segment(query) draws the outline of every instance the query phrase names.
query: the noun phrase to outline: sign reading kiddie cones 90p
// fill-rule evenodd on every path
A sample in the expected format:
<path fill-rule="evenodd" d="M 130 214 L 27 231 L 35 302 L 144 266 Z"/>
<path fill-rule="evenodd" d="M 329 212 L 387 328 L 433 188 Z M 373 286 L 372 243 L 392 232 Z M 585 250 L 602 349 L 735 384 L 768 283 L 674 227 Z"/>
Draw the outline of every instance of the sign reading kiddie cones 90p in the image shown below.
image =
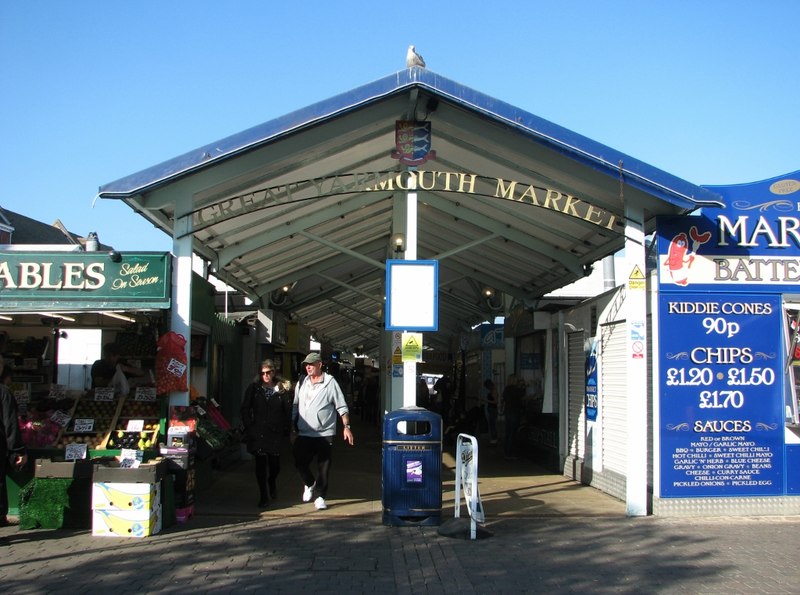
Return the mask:
<path fill-rule="evenodd" d="M 170 255 L 166 253 L 115 253 L 101 252 L 20 252 L 0 251 L 0 292 L 3 310 L 50 310 L 56 307 L 61 310 L 91 310 L 106 307 L 122 308 L 133 307 L 166 308 L 170 307 Z"/>

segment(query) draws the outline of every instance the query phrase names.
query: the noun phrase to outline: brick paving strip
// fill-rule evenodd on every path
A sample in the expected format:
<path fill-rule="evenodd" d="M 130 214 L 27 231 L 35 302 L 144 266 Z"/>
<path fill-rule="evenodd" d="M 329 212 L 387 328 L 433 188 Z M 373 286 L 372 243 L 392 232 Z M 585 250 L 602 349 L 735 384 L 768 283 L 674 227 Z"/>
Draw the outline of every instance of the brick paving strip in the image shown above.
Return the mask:
<path fill-rule="evenodd" d="M 310 511 L 306 516 L 251 518 L 203 516 L 147 539 L 93 538 L 88 531 L 18 531 L 17 527 L 0 528 L 0 582 L 3 592 L 18 594 L 112 591 L 117 595 L 132 593 L 439 593 L 509 593 L 532 592 L 563 593 L 799 593 L 800 571 L 796 555 L 800 518 L 760 518 L 690 519 L 562 517 L 490 518 L 487 526 L 492 536 L 474 541 L 441 536 L 436 527 L 384 527 L 379 516 L 326 516 Z"/>

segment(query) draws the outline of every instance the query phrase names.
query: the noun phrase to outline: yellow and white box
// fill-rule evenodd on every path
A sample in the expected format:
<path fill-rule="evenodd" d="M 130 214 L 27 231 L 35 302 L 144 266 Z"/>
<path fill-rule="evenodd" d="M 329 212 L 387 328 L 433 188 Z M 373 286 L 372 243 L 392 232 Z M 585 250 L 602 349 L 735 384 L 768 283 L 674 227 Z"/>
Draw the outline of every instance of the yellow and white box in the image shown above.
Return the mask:
<path fill-rule="evenodd" d="M 92 510 L 92 536 L 120 537 L 131 537 L 138 538 L 158 534 L 162 527 L 162 516 L 160 507 L 155 511 L 151 513 L 144 511 L 100 510 Z"/>
<path fill-rule="evenodd" d="M 92 510 L 144 511 L 150 513 L 160 508 L 161 498 L 161 484 L 137 483 L 124 483 L 94 482 L 92 486 Z"/>

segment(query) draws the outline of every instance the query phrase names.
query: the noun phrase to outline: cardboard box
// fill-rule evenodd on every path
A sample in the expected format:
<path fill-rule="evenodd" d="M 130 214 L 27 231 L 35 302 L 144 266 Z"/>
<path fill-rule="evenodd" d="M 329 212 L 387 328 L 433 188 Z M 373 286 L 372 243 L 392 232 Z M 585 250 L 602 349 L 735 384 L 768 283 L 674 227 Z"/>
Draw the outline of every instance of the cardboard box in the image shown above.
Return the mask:
<path fill-rule="evenodd" d="M 35 477 L 42 478 L 63 478 L 86 479 L 91 479 L 93 475 L 93 465 L 91 460 L 61 461 L 52 461 L 48 459 L 36 459 Z"/>
<path fill-rule="evenodd" d="M 161 505 L 161 484 L 133 483 L 118 483 L 96 482 L 92 486 L 92 510 L 131 510 L 151 512 Z"/>
<path fill-rule="evenodd" d="M 182 448 L 191 449 L 195 447 L 196 441 L 196 437 L 195 432 L 189 430 L 185 427 L 170 427 L 167 432 L 167 442 L 166 446 L 169 448 Z"/>
<path fill-rule="evenodd" d="M 161 531 L 162 521 L 161 506 L 151 513 L 147 511 L 126 511 L 92 510 L 92 536 L 118 537 L 144 537 L 157 534 Z"/>
<path fill-rule="evenodd" d="M 118 462 L 114 462 L 105 464 L 98 464 L 94 465 L 93 480 L 97 482 L 120 483 L 148 483 L 155 484 L 160 483 L 164 476 L 166 465 L 165 460 L 158 460 L 146 463 L 142 463 L 138 468 L 126 468 L 120 467 Z"/>
<path fill-rule="evenodd" d="M 161 446 L 160 451 L 161 455 L 166 459 L 167 469 L 170 473 L 178 470 L 187 470 L 194 467 L 195 461 L 194 450 L 184 448 L 168 447 Z"/>

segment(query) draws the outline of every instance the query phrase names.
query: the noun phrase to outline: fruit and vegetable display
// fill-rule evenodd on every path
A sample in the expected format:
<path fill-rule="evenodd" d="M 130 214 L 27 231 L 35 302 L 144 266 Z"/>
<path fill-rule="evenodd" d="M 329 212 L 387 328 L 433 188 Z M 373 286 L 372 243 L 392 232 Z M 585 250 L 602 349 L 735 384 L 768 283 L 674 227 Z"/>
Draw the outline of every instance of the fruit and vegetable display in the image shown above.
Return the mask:
<path fill-rule="evenodd" d="M 106 446 L 107 449 L 125 449 L 144 450 L 154 448 L 158 425 L 156 424 L 156 431 L 132 431 L 116 430 L 112 432 L 108 439 Z"/>
<path fill-rule="evenodd" d="M 154 357 L 156 353 L 156 347 L 155 338 L 147 332 L 141 334 L 134 332 L 121 332 L 116 335 L 115 341 L 121 353 L 128 357 Z"/>
<path fill-rule="evenodd" d="M 28 448 L 41 448 L 53 445 L 57 440 L 61 427 L 50 419 L 52 411 L 30 411 L 25 415 L 19 417 L 19 424 L 23 441 Z"/>
<path fill-rule="evenodd" d="M 217 450 L 229 445 L 232 441 L 232 434 L 223 430 L 208 418 L 204 416 L 198 419 L 197 428 L 197 435 L 207 443 L 212 449 Z"/>
<path fill-rule="evenodd" d="M 78 400 L 69 415 L 69 421 L 62 431 L 54 445 L 57 448 L 64 448 L 70 444 L 86 444 L 91 449 L 98 449 L 102 447 L 116 417 L 120 403 L 118 399 L 110 401 L 95 401 L 91 392 L 84 397 Z"/>
<path fill-rule="evenodd" d="M 159 408 L 159 402 L 143 401 L 137 401 L 129 397 L 124 400 L 114 429 L 109 436 L 106 449 L 133 449 L 144 450 L 157 447 L 157 438 L 160 425 Z M 141 430 L 129 431 L 129 424 L 130 420 L 139 420 L 143 421 Z"/>

